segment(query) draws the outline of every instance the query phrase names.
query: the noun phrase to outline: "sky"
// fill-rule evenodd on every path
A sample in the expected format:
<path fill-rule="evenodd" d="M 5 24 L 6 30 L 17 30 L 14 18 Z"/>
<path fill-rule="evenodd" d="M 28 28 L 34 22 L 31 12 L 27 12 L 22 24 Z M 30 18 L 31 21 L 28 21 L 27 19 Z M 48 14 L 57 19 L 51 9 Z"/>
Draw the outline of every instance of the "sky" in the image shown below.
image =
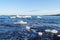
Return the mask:
<path fill-rule="evenodd" d="M 60 14 L 60 0 L 0 0 L 0 15 L 49 15 L 56 14 Z"/>

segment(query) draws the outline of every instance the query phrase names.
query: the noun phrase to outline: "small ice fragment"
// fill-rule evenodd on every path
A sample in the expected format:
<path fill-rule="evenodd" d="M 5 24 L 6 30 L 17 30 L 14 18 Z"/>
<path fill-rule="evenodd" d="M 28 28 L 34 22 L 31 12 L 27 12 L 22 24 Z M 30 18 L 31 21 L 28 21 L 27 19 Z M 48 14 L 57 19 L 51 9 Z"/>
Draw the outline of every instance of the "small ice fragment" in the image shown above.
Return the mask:
<path fill-rule="evenodd" d="M 22 18 L 22 16 L 17 15 L 17 18 Z"/>
<path fill-rule="evenodd" d="M 12 16 L 9 18 L 16 18 L 16 16 Z"/>
<path fill-rule="evenodd" d="M 31 16 L 23 16 L 23 18 L 31 18 Z"/>
<path fill-rule="evenodd" d="M 37 18 L 43 18 L 41 16 L 37 16 Z"/>
<path fill-rule="evenodd" d="M 31 29 L 30 26 L 26 26 L 26 30 L 30 31 L 29 30 Z"/>
<path fill-rule="evenodd" d="M 60 35 L 56 35 L 59 37 L 60 37 Z"/>
<path fill-rule="evenodd" d="M 45 32 L 51 32 L 51 30 L 50 29 L 46 29 Z"/>
<path fill-rule="evenodd" d="M 26 24 L 28 23 L 23 21 L 20 21 L 16 22 L 16 24 Z"/>
<path fill-rule="evenodd" d="M 58 31 L 54 29 L 50 31 L 52 32 L 50 33 L 58 33 Z"/>
<path fill-rule="evenodd" d="M 44 34 L 42 32 L 38 32 L 38 35 L 42 36 Z"/>

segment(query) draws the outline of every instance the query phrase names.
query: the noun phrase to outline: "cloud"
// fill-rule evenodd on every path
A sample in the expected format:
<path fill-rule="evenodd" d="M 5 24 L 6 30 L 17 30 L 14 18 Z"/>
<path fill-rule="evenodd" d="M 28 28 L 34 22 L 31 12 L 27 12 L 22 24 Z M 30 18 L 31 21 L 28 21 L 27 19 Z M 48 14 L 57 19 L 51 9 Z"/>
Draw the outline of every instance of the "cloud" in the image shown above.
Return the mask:
<path fill-rule="evenodd" d="M 24 16 L 25 15 L 48 15 L 55 14 L 59 14 L 60 13 L 60 9 L 56 9 L 58 10 L 30 10 L 21 12 Z M 19 12 L 19 13 L 20 13 L 20 12 Z"/>
<path fill-rule="evenodd" d="M 60 13 L 60 10 L 41 10 L 33 12 L 34 13 L 41 14 L 42 15 L 46 15 L 55 14 Z"/>
<path fill-rule="evenodd" d="M 0 15 L 48 15 L 55 14 L 59 14 L 60 13 L 60 9 L 56 9 L 58 10 L 0 10 Z"/>

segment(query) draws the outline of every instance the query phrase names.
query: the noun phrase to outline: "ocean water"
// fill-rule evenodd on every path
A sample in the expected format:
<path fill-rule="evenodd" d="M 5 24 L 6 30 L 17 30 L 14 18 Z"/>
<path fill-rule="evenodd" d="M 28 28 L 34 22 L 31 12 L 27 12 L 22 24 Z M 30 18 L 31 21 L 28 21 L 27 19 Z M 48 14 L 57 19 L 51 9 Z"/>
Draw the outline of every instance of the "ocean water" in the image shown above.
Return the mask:
<path fill-rule="evenodd" d="M 14 17 L 16 18 L 11 18 L 11 16 L 6 16 L 2 15 L 4 16 L 0 16 L 0 40 L 60 40 L 60 37 L 57 35 L 60 35 L 60 16 L 42 16 L 36 17 L 38 16 L 25 17 L 27 18 L 21 17 L 23 18 L 16 17 L 16 14 Z M 49 33 L 44 31 L 47 29 L 53 30 L 57 30 L 58 32 L 57 33 L 53 33 L 49 32 Z M 23 21 L 28 23 L 26 24 L 16 24 L 14 23 L 19 21 Z M 28 29 L 27 31 L 26 26 L 30 27 L 29 31 Z M 38 33 L 40 32 L 40 34 L 42 33 L 42 35 L 39 35 Z M 55 31 L 55 32 L 56 32 L 57 31 Z"/>

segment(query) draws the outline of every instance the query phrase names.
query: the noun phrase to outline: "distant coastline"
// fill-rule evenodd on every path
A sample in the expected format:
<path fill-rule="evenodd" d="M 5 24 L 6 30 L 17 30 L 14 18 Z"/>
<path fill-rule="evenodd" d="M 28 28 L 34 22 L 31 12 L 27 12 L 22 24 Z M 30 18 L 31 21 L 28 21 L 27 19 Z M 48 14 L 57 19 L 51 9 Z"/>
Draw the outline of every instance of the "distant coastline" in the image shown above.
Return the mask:
<path fill-rule="evenodd" d="M 21 16 L 60 16 L 60 14 L 52 14 L 50 15 L 18 15 Z M 15 15 L 0 15 L 1 16 L 17 16 Z"/>
<path fill-rule="evenodd" d="M 47 16 L 60 16 L 60 14 L 55 14 L 53 15 L 44 15 Z"/>

